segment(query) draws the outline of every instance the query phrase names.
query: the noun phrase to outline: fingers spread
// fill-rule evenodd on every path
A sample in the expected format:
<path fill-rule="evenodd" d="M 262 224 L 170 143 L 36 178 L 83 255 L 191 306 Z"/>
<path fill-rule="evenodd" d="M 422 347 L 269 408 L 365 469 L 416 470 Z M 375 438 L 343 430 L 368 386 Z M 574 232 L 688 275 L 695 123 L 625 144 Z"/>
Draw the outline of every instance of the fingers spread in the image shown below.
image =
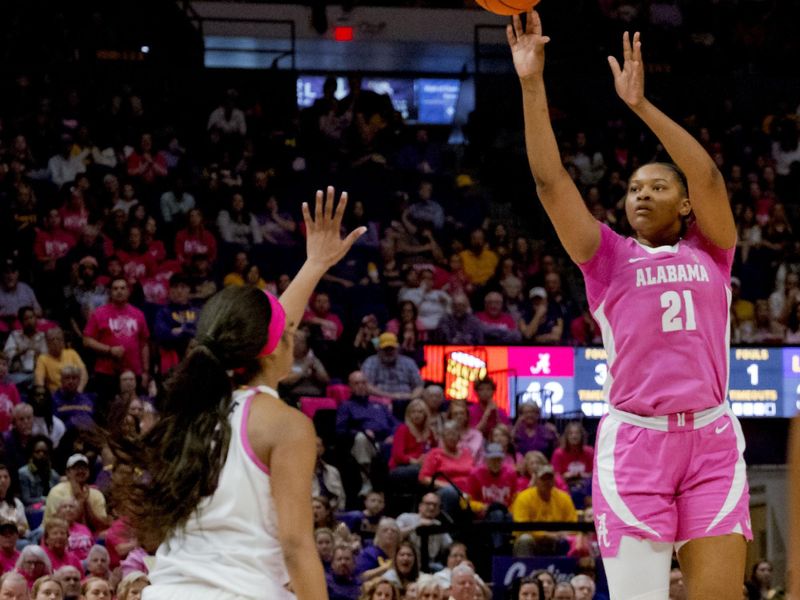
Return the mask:
<path fill-rule="evenodd" d="M 342 192 L 339 203 L 336 208 L 334 219 L 334 223 L 337 229 L 337 231 L 341 223 L 348 201 L 348 192 Z"/>

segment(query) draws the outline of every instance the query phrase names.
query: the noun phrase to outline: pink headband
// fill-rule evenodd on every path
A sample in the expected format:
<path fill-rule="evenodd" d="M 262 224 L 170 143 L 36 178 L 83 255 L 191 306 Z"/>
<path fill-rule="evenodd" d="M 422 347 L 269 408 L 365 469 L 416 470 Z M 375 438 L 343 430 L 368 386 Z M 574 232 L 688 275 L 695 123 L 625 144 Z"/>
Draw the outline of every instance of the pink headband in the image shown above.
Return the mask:
<path fill-rule="evenodd" d="M 279 343 L 285 329 L 286 321 L 286 314 L 284 309 L 279 300 L 273 295 L 265 290 L 264 292 L 269 301 L 271 309 L 271 317 L 269 325 L 267 341 L 258 356 L 261 357 L 271 354 L 275 349 Z"/>

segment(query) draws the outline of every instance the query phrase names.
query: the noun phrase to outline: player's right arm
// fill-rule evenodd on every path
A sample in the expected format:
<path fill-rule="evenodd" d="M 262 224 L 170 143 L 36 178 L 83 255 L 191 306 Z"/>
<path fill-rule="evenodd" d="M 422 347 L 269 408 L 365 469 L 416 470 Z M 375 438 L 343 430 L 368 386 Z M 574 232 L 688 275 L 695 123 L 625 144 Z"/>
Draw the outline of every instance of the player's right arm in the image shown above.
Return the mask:
<path fill-rule="evenodd" d="M 532 10 L 528 15 L 524 30 L 518 15 L 513 17 L 513 25 L 507 26 L 507 35 L 517 73 L 522 87 L 526 145 L 529 163 L 537 188 L 537 192 L 562 244 L 572 260 L 578 264 L 591 259 L 600 244 L 600 231 L 599 224 L 587 209 L 577 188 L 562 163 L 558 147 L 550 120 L 543 77 L 544 59 L 544 47 L 550 38 L 542 35 L 542 26 L 538 13 Z"/>

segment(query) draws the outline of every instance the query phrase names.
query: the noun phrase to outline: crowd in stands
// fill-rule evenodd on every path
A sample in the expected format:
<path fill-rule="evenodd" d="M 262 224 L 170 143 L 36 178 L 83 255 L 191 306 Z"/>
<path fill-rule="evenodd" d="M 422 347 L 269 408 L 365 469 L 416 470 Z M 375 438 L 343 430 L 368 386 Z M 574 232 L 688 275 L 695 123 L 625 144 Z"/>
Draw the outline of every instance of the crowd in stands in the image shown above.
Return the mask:
<path fill-rule="evenodd" d="M 295 336 L 293 370 L 279 390 L 287 402 L 302 408 L 323 406 L 314 417 L 320 434 L 313 501 L 317 547 L 326 567 L 331 598 L 488 598 L 489 589 L 475 571 L 481 549 L 445 532 L 429 537 L 423 565 L 417 526 L 452 521 L 591 521 L 592 448 L 579 420 L 556 428 L 536 403 L 523 403 L 514 418 L 499 407 L 491 378 L 475 382 L 476 403 L 445 399 L 441 386 L 420 378 L 424 343 L 598 345 L 601 333 L 582 296 L 582 283 L 550 235 L 532 237 L 523 214 L 503 218 L 495 209 L 503 200 L 484 179 L 482 147 L 462 151 L 446 144 L 436 129 L 406 126 L 386 97 L 361 88 L 359 76 L 350 77 L 348 96 L 336 99 L 332 80 L 313 107 L 279 121 L 265 115 L 260 105 L 231 89 L 191 133 L 176 127 L 177 119 L 131 88 L 111 91 L 52 86 L 41 78 L 21 73 L 0 100 L 0 466 L 0 598 L 8 586 L 38 590 L 58 584 L 65 598 L 135 598 L 145 584 L 149 558 L 114 511 L 115 460 L 109 439 L 135 440 L 155 422 L 164 381 L 192 343 L 202 304 L 222 287 L 247 285 L 282 293 L 303 259 L 303 224 L 298 208 L 316 189 L 333 182 L 351 193 L 345 228 L 368 227 L 350 254 L 324 277 Z M 732 282 L 731 341 L 746 344 L 800 344 L 800 112 L 787 102 L 756 118 L 726 99 L 709 118 L 680 114 L 708 150 L 726 177 L 740 233 Z M 629 232 L 623 207 L 627 176 L 638 164 L 666 156 L 632 121 L 609 122 L 603 131 L 586 130 L 577 116 L 554 111 L 565 163 L 597 219 L 622 232 Z M 566 600 L 595 598 L 595 534 L 566 531 L 487 536 L 488 550 L 526 556 L 566 555 L 577 558 L 580 573 L 570 581 L 558 581 L 547 571 L 516 582 L 508 597 Z M 749 586 L 754 599 L 772 588 L 770 563 L 758 563 Z"/>

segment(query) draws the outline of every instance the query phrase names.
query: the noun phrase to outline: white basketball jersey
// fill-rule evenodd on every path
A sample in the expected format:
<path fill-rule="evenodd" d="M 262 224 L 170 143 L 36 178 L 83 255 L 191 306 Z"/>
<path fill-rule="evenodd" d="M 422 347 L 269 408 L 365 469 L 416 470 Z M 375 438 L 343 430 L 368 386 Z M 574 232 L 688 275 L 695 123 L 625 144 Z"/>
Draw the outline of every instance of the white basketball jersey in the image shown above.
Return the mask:
<path fill-rule="evenodd" d="M 160 546 L 156 555 L 156 564 L 150 575 L 153 586 L 189 584 L 207 586 L 252 599 L 290 600 L 296 597 L 284 588 L 289 579 L 277 533 L 277 522 L 268 468 L 255 456 L 247 437 L 247 418 L 253 397 L 258 391 L 276 396 L 275 390 L 262 386 L 256 389 L 240 390 L 234 393 L 230 421 L 232 432 L 228 451 L 217 488 L 213 495 L 202 500 L 183 531 L 177 532 Z"/>

